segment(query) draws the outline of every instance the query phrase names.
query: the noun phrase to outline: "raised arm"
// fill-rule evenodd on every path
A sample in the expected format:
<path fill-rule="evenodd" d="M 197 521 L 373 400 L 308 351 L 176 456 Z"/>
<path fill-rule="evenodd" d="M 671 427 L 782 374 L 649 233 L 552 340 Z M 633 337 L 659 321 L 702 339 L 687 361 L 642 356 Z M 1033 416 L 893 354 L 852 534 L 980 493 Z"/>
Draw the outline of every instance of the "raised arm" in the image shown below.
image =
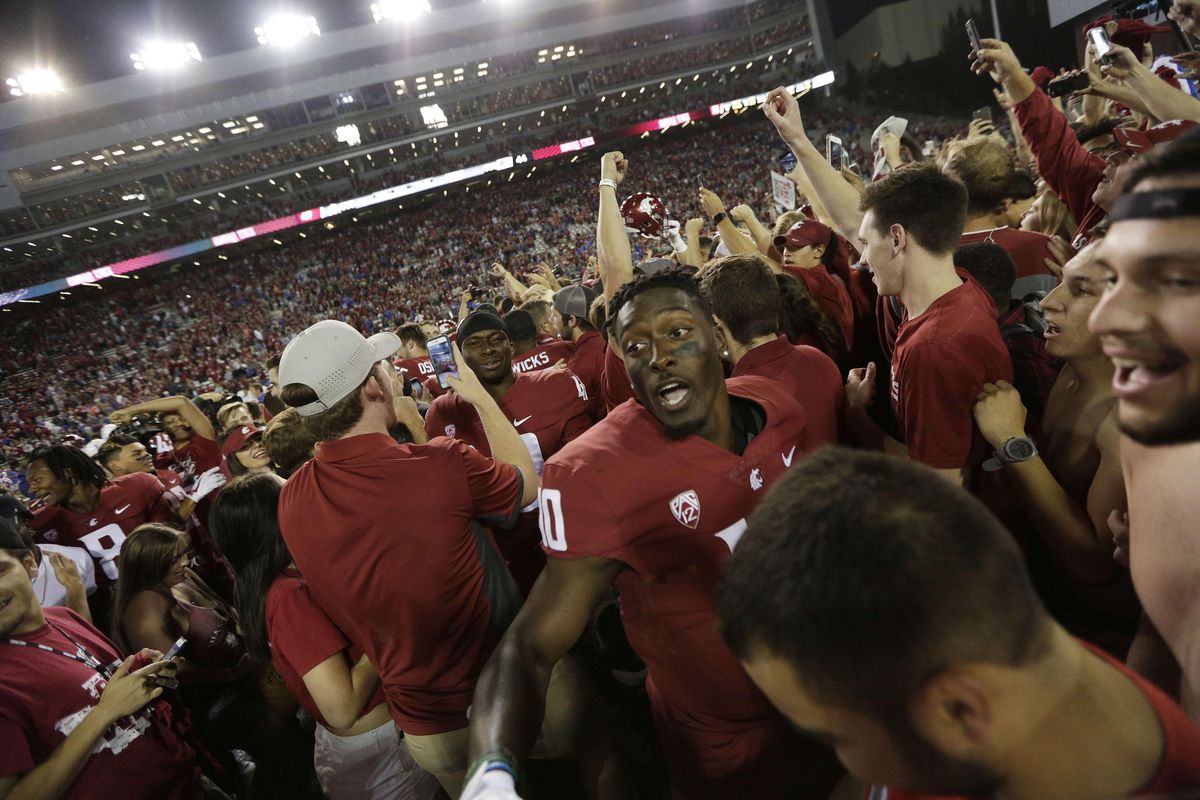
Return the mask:
<path fill-rule="evenodd" d="M 622 566 L 620 562 L 602 558 L 569 559 L 551 557 L 547 563 L 521 610 L 496 649 L 477 682 L 472 704 L 470 734 L 470 755 L 472 764 L 485 756 L 500 755 L 502 759 L 519 760 L 527 755 L 537 737 L 545 711 L 545 698 L 551 671 L 581 635 L 595 607 L 610 589 Z"/>
<path fill-rule="evenodd" d="M 113 411 L 108 416 L 110 421 L 117 424 L 122 424 L 141 414 L 155 414 L 174 413 L 179 414 L 195 433 L 203 438 L 214 441 L 217 437 L 216 431 L 207 416 L 188 398 L 181 396 L 174 396 L 146 401 Z"/>
<path fill-rule="evenodd" d="M 597 229 L 597 264 L 605 295 L 610 300 L 621 287 L 633 279 L 632 253 L 617 194 L 617 189 L 627 173 L 629 165 L 622 153 L 614 151 L 605 154 L 601 161 L 601 177 L 599 187 L 599 207 Z"/>
<path fill-rule="evenodd" d="M 1107 68 L 1107 77 L 1126 87 L 1133 96 L 1139 99 L 1149 115 L 1160 121 L 1179 120 L 1200 121 L 1200 101 L 1159 78 L 1138 59 L 1130 49 L 1112 44 L 1112 62 Z"/>
<path fill-rule="evenodd" d="M 453 346 L 454 356 L 459 368 L 459 377 L 449 377 L 450 387 L 464 400 L 474 407 L 479 416 L 494 460 L 514 466 L 520 471 L 524 483 L 521 507 L 536 501 L 539 477 L 529 452 L 512 423 L 466 363 L 456 343 Z"/>
<path fill-rule="evenodd" d="M 765 258 L 769 257 L 769 252 L 773 242 L 772 231 L 768 228 L 758 219 L 750 205 L 743 204 L 737 206 L 729 212 L 731 218 L 736 222 L 746 225 L 754 240 L 758 253 Z"/>
<path fill-rule="evenodd" d="M 841 236 L 851 242 L 856 242 L 863 214 L 859 209 L 860 196 L 825 159 L 823 154 L 814 146 L 805 133 L 797 101 L 783 86 L 769 92 L 763 108 L 766 115 L 797 159 L 797 168 L 803 172 L 811 188 L 810 200 L 819 200 L 829 216 L 831 227 Z"/>

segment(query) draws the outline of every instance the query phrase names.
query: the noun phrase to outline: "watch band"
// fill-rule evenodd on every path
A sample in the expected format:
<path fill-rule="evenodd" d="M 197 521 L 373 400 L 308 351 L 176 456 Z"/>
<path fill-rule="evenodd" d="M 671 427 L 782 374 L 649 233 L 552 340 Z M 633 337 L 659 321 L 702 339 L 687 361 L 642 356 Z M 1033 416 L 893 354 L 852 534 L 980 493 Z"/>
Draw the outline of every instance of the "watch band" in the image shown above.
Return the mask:
<path fill-rule="evenodd" d="M 992 456 L 984 461 L 981 465 L 985 471 L 999 471 L 1010 464 L 1019 463 L 1030 460 L 1039 454 L 1036 445 L 1027 435 L 1021 437 L 1011 437 L 1003 442 L 999 447 L 995 449 Z M 1008 454 L 1009 445 L 1015 441 L 1022 441 L 1028 444 L 1030 451 L 1025 457 L 1014 458 Z"/>
<path fill-rule="evenodd" d="M 726 220 L 728 216 L 726 212 L 722 211 L 712 217 L 712 223 L 715 225 L 719 225 Z"/>

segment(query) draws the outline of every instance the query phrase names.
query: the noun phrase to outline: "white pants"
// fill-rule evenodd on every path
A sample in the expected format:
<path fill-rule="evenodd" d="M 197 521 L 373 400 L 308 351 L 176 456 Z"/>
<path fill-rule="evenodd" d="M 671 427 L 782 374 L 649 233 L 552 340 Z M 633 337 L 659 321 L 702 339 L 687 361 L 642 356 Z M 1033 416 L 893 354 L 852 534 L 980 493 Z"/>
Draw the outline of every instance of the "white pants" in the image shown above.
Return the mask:
<path fill-rule="evenodd" d="M 315 732 L 314 762 L 319 784 L 330 800 L 431 800 L 438 795 L 439 783 L 433 776 L 416 765 L 394 723 L 389 719 L 385 724 L 361 734 L 345 737 L 336 736 L 318 723 Z"/>

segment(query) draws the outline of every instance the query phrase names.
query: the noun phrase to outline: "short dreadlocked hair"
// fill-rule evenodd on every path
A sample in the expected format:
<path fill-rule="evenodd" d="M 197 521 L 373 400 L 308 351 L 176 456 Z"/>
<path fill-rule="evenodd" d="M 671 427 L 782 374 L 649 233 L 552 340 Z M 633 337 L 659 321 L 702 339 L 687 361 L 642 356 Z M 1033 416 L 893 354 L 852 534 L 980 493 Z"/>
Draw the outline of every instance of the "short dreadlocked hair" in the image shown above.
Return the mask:
<path fill-rule="evenodd" d="M 639 276 L 622 286 L 609 302 L 607 324 L 613 334 L 619 337 L 618 320 L 621 309 L 640 294 L 655 289 L 678 289 L 691 297 L 704 314 L 705 318 L 711 321 L 713 317 L 712 308 L 702 294 L 695 270 L 683 267 L 672 267 L 653 274 Z"/>
<path fill-rule="evenodd" d="M 42 461 L 57 479 L 70 483 L 75 482 L 100 488 L 107 482 L 108 478 L 103 468 L 80 449 L 66 445 L 56 445 L 35 449 L 26 461 L 26 467 L 38 461 Z"/>

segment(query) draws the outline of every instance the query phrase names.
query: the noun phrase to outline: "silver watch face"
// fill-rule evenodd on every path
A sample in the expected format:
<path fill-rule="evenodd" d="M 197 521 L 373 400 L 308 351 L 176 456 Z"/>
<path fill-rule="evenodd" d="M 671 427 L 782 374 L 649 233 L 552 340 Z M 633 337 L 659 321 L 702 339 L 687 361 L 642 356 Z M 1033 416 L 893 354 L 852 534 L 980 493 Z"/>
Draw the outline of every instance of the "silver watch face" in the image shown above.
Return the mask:
<path fill-rule="evenodd" d="M 1036 450 L 1033 444 L 1030 440 L 1023 438 L 1010 440 L 1005 446 L 1005 453 L 1008 458 L 1017 461 L 1022 461 L 1030 459 L 1035 455 Z"/>

